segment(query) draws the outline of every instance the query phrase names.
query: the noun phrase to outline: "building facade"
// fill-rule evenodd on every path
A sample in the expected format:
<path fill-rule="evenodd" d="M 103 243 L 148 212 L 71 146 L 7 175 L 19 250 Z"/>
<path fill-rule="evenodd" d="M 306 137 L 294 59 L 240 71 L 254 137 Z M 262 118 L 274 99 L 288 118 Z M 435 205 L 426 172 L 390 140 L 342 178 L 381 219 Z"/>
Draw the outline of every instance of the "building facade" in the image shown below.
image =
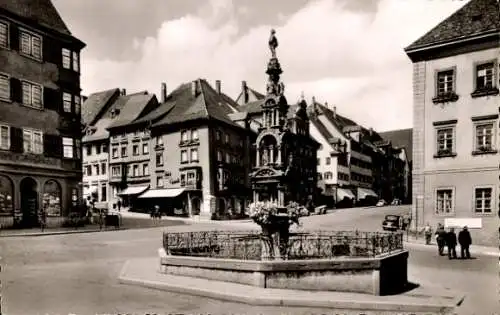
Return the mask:
<path fill-rule="evenodd" d="M 432 224 L 443 223 L 450 227 L 469 226 L 475 244 L 497 245 L 498 216 L 499 171 L 498 167 L 499 129 L 498 120 L 500 99 L 499 92 L 500 21 L 499 3 L 495 0 L 471 0 L 454 14 L 405 49 L 413 64 L 414 127 L 413 132 L 413 190 L 414 198 L 412 210 L 413 228 L 419 228 L 428 222 Z"/>
<path fill-rule="evenodd" d="M 73 36 L 64 23 L 50 0 L 26 1 L 21 4 L 17 1 L 5 0 L 0 3 L 0 220 L 1 226 L 12 226 L 15 222 L 27 227 L 38 225 L 38 215 L 41 209 L 46 211 L 48 225 L 59 225 L 77 203 L 81 196 L 81 145 L 80 52 L 86 45 Z"/>

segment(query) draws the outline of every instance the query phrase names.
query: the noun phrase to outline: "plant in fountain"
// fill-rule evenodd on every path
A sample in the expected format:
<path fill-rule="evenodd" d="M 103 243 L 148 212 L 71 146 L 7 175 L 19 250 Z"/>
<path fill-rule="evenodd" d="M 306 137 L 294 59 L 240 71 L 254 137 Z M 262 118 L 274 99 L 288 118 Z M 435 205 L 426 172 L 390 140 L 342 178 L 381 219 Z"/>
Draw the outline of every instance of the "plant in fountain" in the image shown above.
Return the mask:
<path fill-rule="evenodd" d="M 258 201 L 249 205 L 248 213 L 250 218 L 261 227 L 264 226 L 273 224 L 273 219 L 278 213 L 278 208 L 276 203 L 270 201 L 266 201 L 262 202 Z"/>

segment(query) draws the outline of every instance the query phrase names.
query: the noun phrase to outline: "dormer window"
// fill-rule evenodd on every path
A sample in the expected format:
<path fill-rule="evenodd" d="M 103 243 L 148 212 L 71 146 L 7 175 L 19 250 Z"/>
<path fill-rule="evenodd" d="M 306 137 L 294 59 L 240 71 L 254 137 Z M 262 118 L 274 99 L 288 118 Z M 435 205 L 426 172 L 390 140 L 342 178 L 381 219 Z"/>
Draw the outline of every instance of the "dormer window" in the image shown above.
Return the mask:
<path fill-rule="evenodd" d="M 120 110 L 115 108 L 116 109 L 112 109 L 111 112 L 111 118 L 116 118 L 116 116 L 118 116 L 120 112 Z"/>

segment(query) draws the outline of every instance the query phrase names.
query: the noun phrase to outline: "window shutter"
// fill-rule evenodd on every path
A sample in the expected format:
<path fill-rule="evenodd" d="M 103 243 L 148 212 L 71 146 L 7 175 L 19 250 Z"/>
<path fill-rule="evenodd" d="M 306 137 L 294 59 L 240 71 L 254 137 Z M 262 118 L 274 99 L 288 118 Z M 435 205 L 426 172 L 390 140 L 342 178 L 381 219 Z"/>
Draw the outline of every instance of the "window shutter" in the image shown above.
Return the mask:
<path fill-rule="evenodd" d="M 46 109 L 58 111 L 59 111 L 60 107 L 61 99 L 60 101 L 61 95 L 61 93 L 57 90 L 46 87 L 44 87 L 44 99 L 43 101 L 45 110 Z"/>
<path fill-rule="evenodd" d="M 58 158 L 62 157 L 63 153 L 62 142 L 62 138 L 59 136 L 53 136 L 53 142 L 54 144 L 53 149 L 54 153 L 54 157 L 58 157 Z"/>
<path fill-rule="evenodd" d="M 11 127 L 11 151 L 19 153 L 23 153 L 23 132 L 21 128 L 13 127 Z"/>
<path fill-rule="evenodd" d="M 44 60 L 50 63 L 53 63 L 58 65 L 62 65 L 62 50 L 61 52 L 62 47 L 61 46 L 57 40 L 48 36 L 47 36 L 43 38 L 44 42 L 43 43 L 43 50 Z"/>
<path fill-rule="evenodd" d="M 22 101 L 22 91 L 21 84 L 20 80 L 19 80 L 15 78 L 11 78 L 10 82 L 11 90 L 11 97 L 12 101 L 21 103 Z"/>

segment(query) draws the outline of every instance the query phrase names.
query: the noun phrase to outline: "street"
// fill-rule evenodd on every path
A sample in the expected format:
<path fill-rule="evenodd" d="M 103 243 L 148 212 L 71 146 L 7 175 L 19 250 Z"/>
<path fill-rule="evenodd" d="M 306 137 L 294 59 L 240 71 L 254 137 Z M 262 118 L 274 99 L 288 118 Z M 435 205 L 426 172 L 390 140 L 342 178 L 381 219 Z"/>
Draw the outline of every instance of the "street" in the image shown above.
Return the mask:
<path fill-rule="evenodd" d="M 156 256 L 161 243 L 162 230 L 181 231 L 208 229 L 235 229 L 242 230 L 258 227 L 252 223 L 200 223 L 159 228 L 82 234 L 34 237 L 0 238 L 0 251 L 2 258 L 2 311 L 8 315 L 51 314 L 142 313 L 153 312 L 159 313 L 264 314 L 296 314 L 331 313 L 331 310 L 289 309 L 270 307 L 257 307 L 134 287 L 118 284 L 117 277 L 126 259 Z M 445 257 L 439 257 L 434 246 L 410 246 L 409 280 L 426 286 L 445 287 L 467 294 L 458 314 L 479 314 L 498 314 L 498 258 L 478 255 L 472 260 L 449 260 Z M 345 229 L 380 230 L 380 223 L 385 214 L 405 212 L 404 207 L 385 207 L 364 209 L 345 209 L 326 215 L 304 218 L 302 229 Z"/>

